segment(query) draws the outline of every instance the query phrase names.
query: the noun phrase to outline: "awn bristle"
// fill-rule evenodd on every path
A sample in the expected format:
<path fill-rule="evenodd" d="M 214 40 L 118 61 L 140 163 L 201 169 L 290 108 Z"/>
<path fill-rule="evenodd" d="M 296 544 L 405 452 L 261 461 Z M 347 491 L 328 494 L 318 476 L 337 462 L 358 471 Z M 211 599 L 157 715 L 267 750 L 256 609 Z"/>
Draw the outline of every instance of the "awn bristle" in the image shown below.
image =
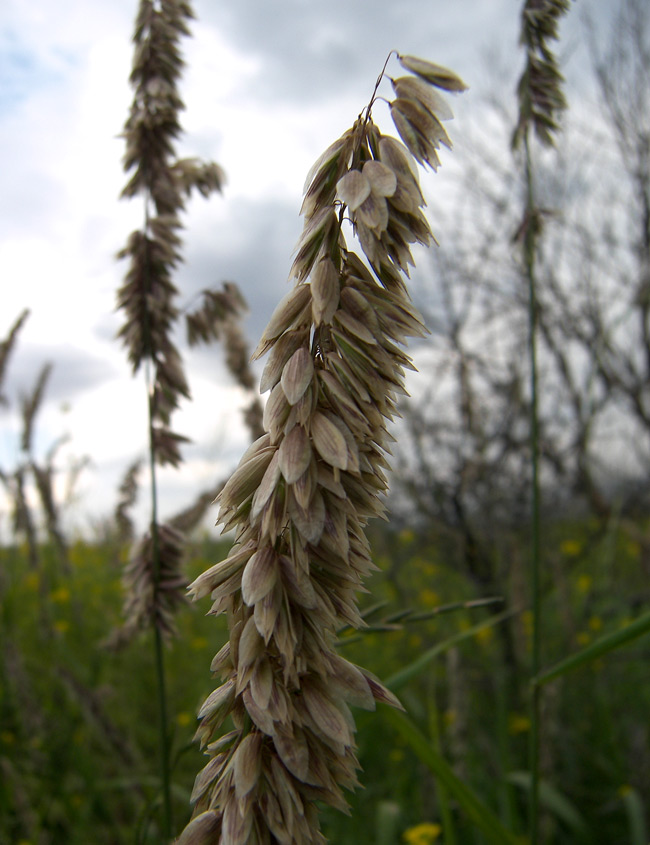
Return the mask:
<path fill-rule="evenodd" d="M 403 67 L 414 75 L 393 80 L 396 97 L 389 108 L 404 145 L 381 133 L 370 117 L 374 98 L 359 120 L 319 158 L 308 178 L 302 212 L 306 219 L 292 270 L 296 287 L 277 305 L 254 356 L 270 352 L 261 380 L 261 392 L 271 391 L 264 412 L 264 434 L 248 450 L 220 495 L 219 523 L 237 533 L 229 556 L 206 571 L 189 587 L 194 600 L 211 595 L 211 614 L 227 613 L 230 636 L 210 666 L 224 681 L 201 706 L 197 735 L 211 760 L 197 777 L 192 796 L 196 813 L 177 844 L 324 843 L 315 803 L 322 802 L 347 810 L 342 790 L 358 785 L 351 705 L 373 710 L 377 700 L 399 707 L 399 702 L 374 676 L 336 653 L 336 631 L 343 626 L 363 627 L 355 596 L 374 567 L 364 528 L 371 517 L 385 515 L 380 497 L 387 489 L 388 422 L 396 415 L 397 396 L 404 393 L 404 369 L 413 365 L 401 348 L 408 336 L 421 336 L 427 332 L 407 293 L 403 277 L 413 260 L 409 245 L 432 240 L 413 158 L 436 169 L 440 144 L 451 145 L 441 122 L 452 114 L 437 89 L 460 91 L 466 86 L 451 71 L 412 57 L 397 57 Z M 349 219 L 369 264 L 347 249 L 342 221 Z M 225 718 L 232 718 L 232 729 L 219 736 Z"/>

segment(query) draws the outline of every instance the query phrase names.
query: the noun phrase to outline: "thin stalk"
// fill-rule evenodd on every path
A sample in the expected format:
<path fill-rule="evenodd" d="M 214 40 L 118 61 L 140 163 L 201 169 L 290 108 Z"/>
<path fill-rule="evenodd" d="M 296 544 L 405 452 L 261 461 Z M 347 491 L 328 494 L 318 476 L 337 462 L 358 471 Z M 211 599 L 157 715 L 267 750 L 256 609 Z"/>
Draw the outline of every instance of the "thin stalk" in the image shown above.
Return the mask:
<path fill-rule="evenodd" d="M 167 839 L 171 839 L 173 827 L 171 795 L 170 760 L 170 749 L 169 736 L 167 728 L 168 720 L 164 650 L 161 630 L 155 623 L 153 627 L 154 639 L 154 653 L 156 676 L 159 723 L 159 745 L 164 814 L 164 832 Z M 160 550 L 157 517 L 157 488 L 155 464 L 155 452 L 153 444 L 153 427 L 150 409 L 149 418 L 150 441 L 149 446 L 151 488 L 151 502 L 152 520 L 151 524 L 152 540 L 152 550 L 154 569 L 154 593 L 158 592 L 160 577 Z M 158 603 L 154 594 L 154 607 Z"/>
<path fill-rule="evenodd" d="M 164 654 L 161 629 L 153 622 L 154 644 L 154 657 L 157 691 L 159 730 L 159 747 L 162 793 L 164 813 L 163 818 L 164 822 L 163 829 L 166 839 L 171 840 L 173 827 L 171 793 L 170 762 L 170 746 L 167 728 L 168 718 Z M 145 362 L 145 375 L 148 403 L 148 446 L 151 494 L 151 531 L 153 566 L 153 607 L 157 607 L 157 594 L 159 589 L 161 564 L 160 557 L 160 545 L 158 527 L 158 507 L 153 397 L 154 388 L 151 370 L 152 364 L 148 357 Z M 150 330 L 148 309 L 144 308 L 144 330 L 147 348 Z M 145 201 L 145 234 L 149 229 L 149 196 Z"/>
<path fill-rule="evenodd" d="M 495 706 L 497 733 L 498 755 L 501 775 L 499 779 L 499 801 L 500 815 L 509 830 L 514 830 L 519 827 L 516 810 L 511 787 L 507 780 L 507 774 L 513 769 L 508 731 L 508 700 L 512 687 L 509 672 L 505 665 L 502 665 L 498 671 L 495 687 Z"/>
<path fill-rule="evenodd" d="M 540 525 L 539 443 L 537 344 L 538 307 L 537 303 L 535 269 L 536 216 L 533 171 L 528 129 L 524 135 L 525 176 L 526 180 L 526 211 L 527 221 L 524 240 L 524 260 L 529 289 L 529 371 L 531 396 L 530 413 L 531 488 L 531 546 L 530 571 L 532 628 L 531 679 L 539 673 L 541 652 Z M 539 774 L 540 722 L 540 687 L 533 684 L 530 693 L 529 769 L 531 776 L 531 786 L 529 798 L 529 829 L 531 845 L 537 845 L 539 837 Z"/>
<path fill-rule="evenodd" d="M 442 783 L 436 782 L 439 812 L 442 824 L 445 845 L 456 845 L 456 838 L 454 824 L 451 811 L 448 791 Z M 438 754 L 442 753 L 439 718 L 435 689 L 435 677 L 433 669 L 429 677 L 428 709 L 429 721 L 429 729 L 432 745 Z"/>

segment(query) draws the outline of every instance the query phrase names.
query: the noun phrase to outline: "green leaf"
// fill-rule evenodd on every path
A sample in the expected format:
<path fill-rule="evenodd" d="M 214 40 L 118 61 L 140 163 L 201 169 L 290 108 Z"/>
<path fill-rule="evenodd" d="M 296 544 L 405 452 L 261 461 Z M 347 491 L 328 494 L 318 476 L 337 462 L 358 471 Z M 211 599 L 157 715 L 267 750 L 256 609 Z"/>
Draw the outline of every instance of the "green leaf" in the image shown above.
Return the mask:
<path fill-rule="evenodd" d="M 629 785 L 624 785 L 618 791 L 625 807 L 628 820 L 630 837 L 629 841 L 630 845 L 647 845 L 649 840 L 646 827 L 644 806 L 641 798 L 637 790 L 633 787 Z"/>
<path fill-rule="evenodd" d="M 483 803 L 473 790 L 459 779 L 445 760 L 433 747 L 429 740 L 407 716 L 396 711 L 385 709 L 383 714 L 401 734 L 425 765 L 455 799 L 477 828 L 481 830 L 490 845 L 520 845 L 524 841 L 506 829 L 492 810 Z"/>
<path fill-rule="evenodd" d="M 505 611 L 477 624 L 466 630 L 461 632 L 434 646 L 422 654 L 414 661 L 390 677 L 384 684 L 392 690 L 396 690 L 403 686 L 418 675 L 437 657 L 451 648 L 474 636 L 480 631 L 495 625 L 512 615 L 513 611 Z"/>
<path fill-rule="evenodd" d="M 538 674 L 530 683 L 534 686 L 541 686 L 590 662 L 616 649 L 624 646 L 638 637 L 650 632 L 650 613 L 649 611 L 624 627 L 600 638 L 588 646 L 559 662 L 554 666 Z"/>
<path fill-rule="evenodd" d="M 590 833 L 583 817 L 572 803 L 554 787 L 546 781 L 541 781 L 539 785 L 539 798 L 541 803 L 570 829 L 581 836 L 585 836 Z M 525 770 L 508 773 L 506 780 L 510 783 L 526 791 L 530 791 L 531 783 L 531 774 Z"/>
<path fill-rule="evenodd" d="M 398 830 L 401 812 L 400 806 L 396 802 L 390 801 L 380 801 L 377 808 L 376 815 L 376 826 L 375 839 L 376 845 L 391 845 L 398 841 Z"/>

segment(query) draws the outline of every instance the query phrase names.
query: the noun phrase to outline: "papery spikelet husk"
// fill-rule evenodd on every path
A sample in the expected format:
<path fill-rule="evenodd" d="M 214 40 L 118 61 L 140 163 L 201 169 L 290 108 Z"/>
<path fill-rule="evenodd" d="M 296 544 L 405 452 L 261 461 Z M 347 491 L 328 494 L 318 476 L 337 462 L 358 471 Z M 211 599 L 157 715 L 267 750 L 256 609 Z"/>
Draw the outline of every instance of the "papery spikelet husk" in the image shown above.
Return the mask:
<path fill-rule="evenodd" d="M 140 631 L 155 627 L 159 630 L 165 640 L 169 640 L 175 633 L 174 615 L 178 607 L 186 601 L 187 580 L 181 571 L 184 547 L 184 537 L 168 524 L 159 524 L 151 529 L 136 546 L 132 557 L 125 569 L 123 579 L 125 598 L 123 613 L 125 623 L 111 635 L 107 642 L 107 647 L 118 648 L 123 647 Z M 158 551 L 156 564 L 155 545 Z"/>
<path fill-rule="evenodd" d="M 348 705 L 374 709 L 376 701 L 402 706 L 373 675 L 347 661 L 335 651 L 336 630 L 344 626 L 363 627 L 356 597 L 373 566 L 365 533 L 368 518 L 384 515 L 385 470 L 391 438 L 386 425 L 396 414 L 396 396 L 405 392 L 404 373 L 412 364 L 399 345 L 427 332 L 405 289 L 403 274 L 412 257 L 407 244 L 430 241 L 430 229 L 420 210 L 424 203 L 411 156 L 438 166 L 436 150 L 450 141 L 439 120 L 448 119 L 449 109 L 426 85 L 457 92 L 465 86 L 450 70 L 408 56 L 399 60 L 417 76 L 409 83 L 399 82 L 397 114 L 410 125 L 404 145 L 382 134 L 371 120 L 370 109 L 317 161 L 308 178 L 303 206 L 305 222 L 291 272 L 297 283 L 275 310 L 254 355 L 270 351 L 261 386 L 271 392 L 263 415 L 267 434 L 249 449 L 221 493 L 219 521 L 237 532 L 232 554 L 199 577 L 190 588 L 195 597 L 211 594 L 213 613 L 227 612 L 230 640 L 212 662 L 223 681 L 200 710 L 198 735 L 213 760 L 198 776 L 194 794 L 196 815 L 213 809 L 222 821 L 221 842 L 322 843 L 315 803 L 324 802 L 345 811 L 347 807 L 342 790 L 357 786 L 353 719 Z M 369 263 L 347 249 L 339 222 L 348 217 Z M 234 728 L 222 741 L 216 732 L 229 712 Z"/>
<path fill-rule="evenodd" d="M 143 196 L 146 208 L 143 229 L 132 233 L 117 257 L 129 259 L 129 267 L 117 297 L 117 305 L 124 313 L 124 322 L 118 334 L 125 347 L 134 373 L 147 360 L 151 365 L 151 391 L 150 412 L 154 426 L 151 446 L 157 464 L 177 466 L 181 460 L 180 445 L 186 440 L 170 429 L 171 415 L 182 399 L 190 396 L 182 361 L 173 339 L 173 330 L 179 315 L 175 302 L 178 292 L 172 281 L 172 274 L 181 260 L 180 213 L 185 208 L 185 198 L 195 189 L 205 196 L 214 190 L 221 190 L 225 179 L 221 168 L 213 162 L 203 163 L 193 159 L 174 159 L 174 147 L 181 130 L 178 115 L 184 106 L 176 88 L 183 68 L 179 45 L 182 37 L 189 34 L 187 23 L 194 16 L 190 4 L 184 0 L 166 0 L 160 4 L 140 0 L 134 35 L 135 50 L 130 80 L 135 95 L 123 133 L 126 145 L 123 166 L 130 177 L 122 193 L 123 197 Z"/>
<path fill-rule="evenodd" d="M 52 373 L 53 365 L 49 363 L 43 366 L 41 370 L 31 393 L 21 397 L 21 406 L 23 426 L 21 441 L 21 448 L 26 453 L 31 453 L 32 443 L 33 423 L 44 396 L 47 383 Z"/>
<path fill-rule="evenodd" d="M 8 362 L 17 340 L 18 335 L 29 314 L 29 310 L 25 308 L 11 327 L 6 338 L 0 344 L 0 404 L 4 405 L 8 404 L 6 398 L 2 392 Z"/>
<path fill-rule="evenodd" d="M 120 540 L 124 542 L 130 541 L 133 537 L 134 533 L 134 528 L 133 521 L 129 512 L 135 503 L 138 491 L 138 476 L 142 468 L 142 462 L 139 458 L 131 464 L 127 470 L 123 478 L 119 488 L 119 497 L 114 516 Z"/>

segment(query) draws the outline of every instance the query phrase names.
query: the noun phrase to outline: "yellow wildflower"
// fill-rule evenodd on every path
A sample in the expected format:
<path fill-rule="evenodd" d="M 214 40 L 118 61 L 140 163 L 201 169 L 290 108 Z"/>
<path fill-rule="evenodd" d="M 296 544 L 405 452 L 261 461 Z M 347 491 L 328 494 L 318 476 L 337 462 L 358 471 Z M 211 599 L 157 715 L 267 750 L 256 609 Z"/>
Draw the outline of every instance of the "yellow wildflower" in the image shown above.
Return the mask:
<path fill-rule="evenodd" d="M 456 720 L 457 714 L 454 709 L 446 709 L 443 714 L 443 721 L 446 726 L 452 726 Z"/>
<path fill-rule="evenodd" d="M 578 591 L 583 594 L 588 593 L 591 587 L 592 583 L 592 577 L 586 574 L 583 574 L 578 577 L 576 581 L 576 587 Z"/>
<path fill-rule="evenodd" d="M 25 577 L 24 582 L 27 589 L 31 591 L 35 591 L 38 589 L 40 582 L 40 578 L 38 573 L 34 572 L 29 572 Z"/>
<path fill-rule="evenodd" d="M 562 542 L 560 546 L 561 552 L 568 557 L 575 557 L 579 556 L 582 550 L 582 544 L 576 540 L 569 539 Z"/>
<path fill-rule="evenodd" d="M 52 602 L 62 604 L 68 603 L 70 600 L 70 590 L 66 587 L 60 587 L 55 590 L 50 594 L 50 598 Z"/>
<path fill-rule="evenodd" d="M 436 823 L 425 822 L 405 830 L 402 836 L 403 841 L 409 845 L 430 845 L 440 836 L 442 829 L 440 825 Z"/>
<path fill-rule="evenodd" d="M 508 729 L 510 734 L 515 735 L 528 732 L 530 729 L 530 719 L 524 715 L 516 713 L 510 713 L 508 719 Z"/>
<path fill-rule="evenodd" d="M 420 599 L 422 603 L 427 607 L 437 607 L 440 603 L 440 596 L 433 590 L 426 588 L 420 592 Z"/>
<path fill-rule="evenodd" d="M 493 640 L 495 635 L 493 627 L 486 627 L 479 630 L 475 635 L 475 639 L 479 645 L 484 646 L 488 646 Z"/>

